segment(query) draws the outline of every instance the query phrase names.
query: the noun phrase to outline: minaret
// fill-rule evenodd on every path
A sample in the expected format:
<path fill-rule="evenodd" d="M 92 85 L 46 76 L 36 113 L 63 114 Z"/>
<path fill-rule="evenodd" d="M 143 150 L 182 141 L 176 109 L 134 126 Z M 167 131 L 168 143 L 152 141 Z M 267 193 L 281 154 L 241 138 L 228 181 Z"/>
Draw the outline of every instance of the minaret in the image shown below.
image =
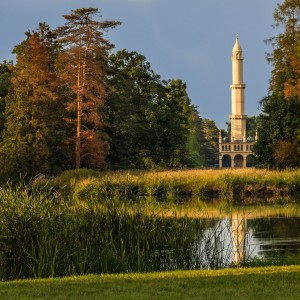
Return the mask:
<path fill-rule="evenodd" d="M 236 41 L 232 53 L 232 83 L 230 86 L 231 90 L 232 104 L 232 114 L 230 115 L 231 125 L 231 142 L 237 141 L 241 141 L 245 140 L 246 124 L 246 118 L 244 106 L 244 95 L 245 85 L 243 82 L 243 60 L 242 49 L 239 43 L 238 36 L 236 34 Z"/>

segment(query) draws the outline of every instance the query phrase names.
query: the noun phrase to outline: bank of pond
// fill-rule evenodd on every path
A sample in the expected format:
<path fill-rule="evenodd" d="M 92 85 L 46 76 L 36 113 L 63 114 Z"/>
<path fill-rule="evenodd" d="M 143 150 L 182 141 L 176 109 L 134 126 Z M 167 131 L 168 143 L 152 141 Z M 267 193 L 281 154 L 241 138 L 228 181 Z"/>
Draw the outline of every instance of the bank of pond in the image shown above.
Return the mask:
<path fill-rule="evenodd" d="M 218 198 L 229 199 L 262 198 L 267 199 L 271 197 L 300 195 L 300 169 L 280 171 L 272 171 L 250 168 L 243 169 L 199 170 L 152 171 L 134 171 L 98 172 L 84 169 L 75 171 L 67 171 L 54 179 L 52 183 L 61 186 L 67 186 L 69 191 L 81 198 L 92 199 L 100 197 L 116 195 L 129 196 L 161 196 L 173 198 L 175 196 L 199 196 L 203 198 Z"/>
<path fill-rule="evenodd" d="M 197 176 L 196 171 L 174 172 L 172 177 L 171 172 L 132 173 L 128 172 L 99 173 L 86 170 L 66 172 L 59 177 L 42 179 L 29 187 L 23 184 L 13 185 L 8 184 L 0 188 L 0 279 L 5 280 L 21 278 L 35 278 L 110 273 L 144 272 L 183 269 L 215 269 L 255 265 L 269 265 L 300 264 L 300 199 L 295 192 L 273 193 L 267 196 L 238 198 L 228 188 L 222 197 L 214 198 L 202 193 L 178 193 L 178 183 L 186 187 L 197 182 L 201 176 L 209 176 L 206 180 L 222 180 L 218 176 L 228 178 L 227 187 L 232 185 L 239 173 L 223 171 L 218 175 L 211 171 L 201 171 Z M 283 187 L 282 182 L 289 181 L 288 186 L 298 188 L 299 171 L 290 171 L 282 177 L 281 186 L 278 179 L 272 181 L 274 186 Z M 140 193 L 137 185 L 145 186 L 151 182 L 151 186 L 146 193 Z M 240 182 L 244 182 L 245 170 L 240 170 Z M 256 170 L 252 170 L 252 177 L 257 177 Z M 169 183 L 167 190 L 161 187 Z M 264 182 L 271 182 L 266 177 Z M 256 180 L 252 179 L 254 184 L 258 184 Z M 195 178 L 189 179 L 193 173 Z"/>

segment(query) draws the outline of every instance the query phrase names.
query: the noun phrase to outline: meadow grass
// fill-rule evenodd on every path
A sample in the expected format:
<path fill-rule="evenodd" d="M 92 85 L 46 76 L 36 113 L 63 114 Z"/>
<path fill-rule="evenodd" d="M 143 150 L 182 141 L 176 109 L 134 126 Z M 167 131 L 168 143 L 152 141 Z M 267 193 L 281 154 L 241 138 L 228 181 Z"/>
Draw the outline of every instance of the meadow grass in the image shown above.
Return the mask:
<path fill-rule="evenodd" d="M 250 168 L 246 169 L 199 170 L 156 171 L 131 171 L 99 172 L 85 170 L 73 171 L 67 171 L 62 174 L 53 180 L 53 184 L 63 187 L 69 186 L 68 194 L 72 193 L 75 198 L 85 199 L 89 200 L 99 197 L 116 195 L 123 196 L 130 196 L 134 195 L 145 196 L 158 196 L 162 195 L 168 198 L 177 195 L 191 195 L 218 197 L 229 199 L 233 200 L 235 196 L 242 198 L 246 196 L 255 196 L 259 195 L 276 197 L 290 195 L 300 190 L 300 170 L 271 171 Z"/>
<path fill-rule="evenodd" d="M 167 299 L 211 299 L 216 300 L 220 299 L 224 300 L 229 299 L 262 299 L 266 300 L 289 299 L 299 299 L 300 289 L 299 281 L 300 279 L 300 266 L 291 266 L 287 267 L 273 267 L 238 269 L 231 269 L 208 271 L 183 271 L 181 270 L 169 272 L 143 273 L 136 273 L 113 275 L 109 274 L 105 275 L 94 275 L 82 276 L 54 279 L 10 281 L 0 283 L 0 295 L 1 299 L 95 299 L 116 299 L 120 300 L 135 299 L 158 299 L 162 300 Z"/>

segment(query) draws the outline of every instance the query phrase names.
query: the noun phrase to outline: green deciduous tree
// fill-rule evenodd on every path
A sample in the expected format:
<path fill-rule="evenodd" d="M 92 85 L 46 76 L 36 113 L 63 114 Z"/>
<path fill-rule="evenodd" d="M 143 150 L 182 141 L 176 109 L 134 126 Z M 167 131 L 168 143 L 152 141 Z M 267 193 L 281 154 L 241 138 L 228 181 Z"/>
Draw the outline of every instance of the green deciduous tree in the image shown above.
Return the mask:
<path fill-rule="evenodd" d="M 258 140 L 254 147 L 254 151 L 257 157 L 257 163 L 262 166 L 275 167 L 295 167 L 299 166 L 300 158 L 299 160 L 300 153 L 298 148 L 300 143 L 298 132 L 300 127 L 300 102 L 298 97 L 292 97 L 287 100 L 283 95 L 272 95 L 265 97 L 262 101 L 262 113 L 259 118 L 258 125 Z"/>
<path fill-rule="evenodd" d="M 110 137 L 111 152 L 108 158 L 111 164 L 116 167 L 130 168 L 161 167 L 182 167 L 189 163 L 192 159 L 195 146 L 195 132 L 193 120 L 193 110 L 186 91 L 186 85 L 180 80 L 161 81 L 160 76 L 155 73 L 144 56 L 135 52 L 129 52 L 122 50 L 110 56 L 109 63 L 110 72 L 108 78 L 110 88 L 106 106 L 108 117 L 108 124 L 107 133 Z"/>
<path fill-rule="evenodd" d="M 217 162 L 218 164 L 218 154 L 219 148 L 218 146 L 219 130 L 216 125 L 214 121 L 205 118 L 203 119 L 202 120 L 202 132 L 203 136 L 201 144 L 201 153 L 203 157 L 204 161 L 204 166 L 207 167 L 214 167 Z"/>
<path fill-rule="evenodd" d="M 11 85 L 11 76 L 13 69 L 13 63 L 11 62 L 3 61 L 3 62 L 0 66 L 0 137 L 4 127 L 4 125 L 6 121 L 4 114 L 6 104 L 5 102 L 5 98 L 9 92 Z"/>
<path fill-rule="evenodd" d="M 163 149 L 163 155 L 164 161 L 158 162 L 168 167 L 175 168 L 184 167 L 188 165 L 193 166 L 199 161 L 200 157 L 196 157 L 195 147 L 197 146 L 196 141 L 196 135 L 195 126 L 193 118 L 194 110 L 192 106 L 186 90 L 186 84 L 182 82 L 183 81 L 178 79 L 176 80 L 171 80 L 166 83 L 166 96 L 163 100 L 158 102 L 158 109 L 157 113 L 158 123 L 158 135 L 157 140 L 161 149 Z"/>
<path fill-rule="evenodd" d="M 155 130 L 154 125 L 156 121 L 155 103 L 164 95 L 164 89 L 161 84 L 160 77 L 153 72 L 149 63 L 144 56 L 135 52 L 130 52 L 122 50 L 110 55 L 108 63 L 109 67 L 108 85 L 110 86 L 106 103 L 107 125 L 106 131 L 110 139 L 110 152 L 108 159 L 113 168 L 141 168 L 145 167 L 145 160 L 149 161 L 148 157 L 151 152 L 149 148 L 149 143 L 153 147 Z"/>

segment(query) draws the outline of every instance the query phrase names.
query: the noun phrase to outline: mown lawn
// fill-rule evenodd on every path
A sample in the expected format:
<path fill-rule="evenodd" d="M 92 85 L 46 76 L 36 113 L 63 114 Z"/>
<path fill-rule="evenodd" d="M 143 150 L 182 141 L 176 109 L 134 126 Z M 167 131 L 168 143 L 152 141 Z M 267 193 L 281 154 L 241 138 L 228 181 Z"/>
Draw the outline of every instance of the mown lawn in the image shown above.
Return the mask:
<path fill-rule="evenodd" d="M 0 299 L 116 299 L 120 300 L 125 299 L 158 299 L 162 300 L 166 299 L 170 299 L 174 300 L 179 299 L 223 299 L 245 299 L 261 299 L 265 300 L 270 299 L 274 300 L 279 299 L 300 299 L 300 266 L 288 266 L 286 267 L 273 267 L 238 269 L 233 269 L 210 271 L 181 271 L 154 273 L 136 274 L 108 275 L 90 275 L 82 277 L 74 277 L 58 279 L 31 280 L 4 282 L 0 283 Z"/>

